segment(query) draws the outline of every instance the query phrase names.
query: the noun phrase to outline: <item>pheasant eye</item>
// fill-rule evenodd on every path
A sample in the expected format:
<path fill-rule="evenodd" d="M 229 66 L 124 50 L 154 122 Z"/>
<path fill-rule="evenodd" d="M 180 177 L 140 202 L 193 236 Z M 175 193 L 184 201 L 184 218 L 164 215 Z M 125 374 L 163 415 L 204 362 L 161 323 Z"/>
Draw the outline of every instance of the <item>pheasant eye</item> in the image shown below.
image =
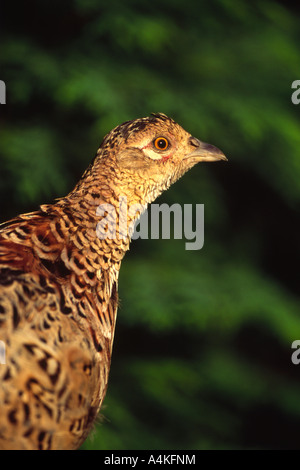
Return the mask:
<path fill-rule="evenodd" d="M 169 146 L 169 142 L 166 138 L 162 137 L 159 137 L 154 140 L 154 145 L 157 150 L 161 150 L 162 151 L 166 150 Z"/>

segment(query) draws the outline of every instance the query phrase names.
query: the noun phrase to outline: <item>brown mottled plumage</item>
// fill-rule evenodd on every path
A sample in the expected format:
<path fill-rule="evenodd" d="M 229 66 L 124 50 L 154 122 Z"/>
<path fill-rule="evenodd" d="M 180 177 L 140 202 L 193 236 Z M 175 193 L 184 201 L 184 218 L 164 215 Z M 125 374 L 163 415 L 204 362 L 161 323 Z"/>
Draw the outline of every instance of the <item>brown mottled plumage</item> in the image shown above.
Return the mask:
<path fill-rule="evenodd" d="M 0 449 L 77 449 L 85 439 L 101 406 L 107 387 L 118 300 L 117 287 L 121 261 L 130 244 L 130 238 L 117 230 L 113 237 L 101 238 L 96 227 L 107 214 L 96 212 L 100 204 L 115 205 L 118 223 L 120 197 L 126 197 L 128 207 L 133 204 L 147 205 L 199 161 L 227 160 L 220 150 L 194 138 L 171 119 L 161 113 L 127 122 L 112 130 L 104 139 L 95 158 L 73 191 L 53 205 L 42 205 L 39 211 L 20 216 L 0 226 L 0 340 L 5 344 L 6 364 L 0 364 Z M 127 223 L 132 223 L 132 217 L 127 216 Z M 108 233 L 112 228 L 108 225 Z"/>

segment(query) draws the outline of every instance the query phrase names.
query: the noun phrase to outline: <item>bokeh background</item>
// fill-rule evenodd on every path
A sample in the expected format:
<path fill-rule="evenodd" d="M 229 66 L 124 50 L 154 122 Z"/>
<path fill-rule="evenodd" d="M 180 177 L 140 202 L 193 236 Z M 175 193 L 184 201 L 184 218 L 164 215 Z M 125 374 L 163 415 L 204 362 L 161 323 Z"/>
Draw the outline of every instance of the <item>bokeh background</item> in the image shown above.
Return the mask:
<path fill-rule="evenodd" d="M 0 77 L 7 85 L 7 104 L 0 107 L 0 215 L 1 221 L 68 193 L 86 168 L 105 134 L 123 121 L 159 112 L 167 113 L 194 135 L 221 148 L 228 157 L 229 163 L 199 164 L 156 202 L 205 204 L 205 245 L 201 251 L 185 251 L 185 240 L 136 240 L 122 265 L 119 285 L 120 301 L 109 387 L 101 419 L 82 449 L 273 449 L 300 448 L 300 367 L 291 362 L 291 343 L 300 337 L 299 278 L 300 126 L 300 107 L 291 102 L 291 83 L 300 77 L 300 7 L 296 2 L 215 0 L 209 2 L 169 0 L 109 0 L 43 0 L 29 0 L 16 5 L 12 2 L 0 5 Z"/>

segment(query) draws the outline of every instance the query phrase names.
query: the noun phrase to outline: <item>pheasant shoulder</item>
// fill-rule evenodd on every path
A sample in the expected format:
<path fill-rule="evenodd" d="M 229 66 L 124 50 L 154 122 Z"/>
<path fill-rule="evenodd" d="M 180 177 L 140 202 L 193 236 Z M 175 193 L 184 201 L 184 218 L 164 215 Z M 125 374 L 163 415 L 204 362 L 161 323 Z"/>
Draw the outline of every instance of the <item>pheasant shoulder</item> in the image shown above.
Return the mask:
<path fill-rule="evenodd" d="M 0 367 L 0 398 L 2 418 L 0 422 L 0 447 L 23 449 L 77 448 L 88 434 L 106 391 L 117 305 L 117 282 L 120 260 L 106 242 L 91 235 L 91 226 L 79 230 L 71 213 L 64 207 L 44 206 L 41 211 L 23 216 L 8 223 L 0 232 L 0 314 L 1 338 L 6 345 L 6 364 Z M 111 260 L 112 252 L 116 259 Z"/>

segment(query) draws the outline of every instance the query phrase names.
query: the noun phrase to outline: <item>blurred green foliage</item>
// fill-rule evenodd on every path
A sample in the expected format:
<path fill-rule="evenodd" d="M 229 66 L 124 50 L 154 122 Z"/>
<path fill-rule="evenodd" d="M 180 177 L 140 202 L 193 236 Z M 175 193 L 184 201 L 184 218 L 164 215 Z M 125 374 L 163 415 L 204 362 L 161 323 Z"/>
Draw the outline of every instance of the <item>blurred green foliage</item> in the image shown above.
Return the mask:
<path fill-rule="evenodd" d="M 104 134 L 123 121 L 159 111 L 171 116 L 197 137 L 220 147 L 229 158 L 229 164 L 199 165 L 160 198 L 158 202 L 205 204 L 205 245 L 201 251 L 185 251 L 185 240 L 136 240 L 122 265 L 119 286 L 121 301 L 118 317 L 109 387 L 100 422 L 83 449 L 160 449 L 299 448 L 300 402 L 299 368 L 291 363 L 291 342 L 300 338 L 299 286 L 300 108 L 291 103 L 291 82 L 300 78 L 299 29 L 299 6 L 293 2 L 215 0 L 211 2 L 169 0 L 137 1 L 64 0 L 31 1 L 18 5 L 8 4 L 2 9 L 0 54 L 1 76 L 7 87 L 7 104 L 0 109 L 0 191 L 2 220 L 66 194 L 76 182 L 93 156 Z"/>

